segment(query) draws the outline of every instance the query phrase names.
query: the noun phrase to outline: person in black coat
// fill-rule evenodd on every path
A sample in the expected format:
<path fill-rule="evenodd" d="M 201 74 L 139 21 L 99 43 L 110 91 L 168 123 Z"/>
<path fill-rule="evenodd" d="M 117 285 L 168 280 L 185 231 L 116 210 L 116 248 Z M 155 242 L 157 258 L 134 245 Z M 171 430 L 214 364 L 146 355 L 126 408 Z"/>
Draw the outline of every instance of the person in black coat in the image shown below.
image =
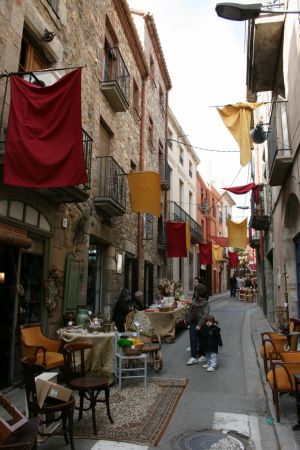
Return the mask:
<path fill-rule="evenodd" d="M 201 333 L 203 341 L 203 345 L 205 350 L 206 364 L 202 365 L 208 372 L 212 372 L 216 370 L 218 363 L 218 348 L 223 346 L 220 330 L 214 317 L 212 316 L 207 316 L 204 324 L 201 328 Z"/>
<path fill-rule="evenodd" d="M 238 286 L 237 279 L 235 275 L 235 274 L 231 277 L 230 278 L 230 289 L 231 297 L 236 297 L 236 290 Z"/>
<path fill-rule="evenodd" d="M 130 301 L 131 303 L 131 297 L 128 289 L 124 287 L 121 291 L 119 298 L 116 303 L 114 309 L 112 320 L 114 321 L 118 331 L 120 332 L 124 332 L 125 330 L 125 323 L 127 314 L 133 309 L 131 306 Z"/>

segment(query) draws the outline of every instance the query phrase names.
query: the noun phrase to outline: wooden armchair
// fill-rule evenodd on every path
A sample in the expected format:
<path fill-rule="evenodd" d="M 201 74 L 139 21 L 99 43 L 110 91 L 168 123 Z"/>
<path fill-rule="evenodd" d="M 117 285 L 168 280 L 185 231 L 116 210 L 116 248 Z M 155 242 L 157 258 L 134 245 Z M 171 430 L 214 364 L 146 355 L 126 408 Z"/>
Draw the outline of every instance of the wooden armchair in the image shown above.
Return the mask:
<path fill-rule="evenodd" d="M 263 359 L 265 374 L 267 374 L 270 368 L 269 366 L 272 359 L 280 359 L 279 353 L 285 351 L 285 349 L 288 349 L 288 337 L 275 332 L 265 332 L 261 334 L 262 341 L 262 345 L 260 348 L 260 354 Z"/>
<path fill-rule="evenodd" d="M 50 339 L 43 335 L 41 325 L 41 323 L 35 323 L 33 324 L 28 324 L 20 326 L 22 357 L 33 356 L 36 358 L 36 364 L 43 366 L 44 370 L 48 370 L 64 366 L 64 359 L 63 355 L 60 351 L 62 347 L 63 341 L 60 340 Z"/>
<path fill-rule="evenodd" d="M 280 352 L 279 355 L 281 361 L 271 361 L 271 367 L 267 374 L 267 380 L 272 390 L 273 400 L 276 412 L 276 418 L 279 423 L 280 421 L 280 415 L 279 394 L 290 393 L 295 393 L 296 391 L 294 376 L 295 374 L 300 373 L 300 352 Z"/>

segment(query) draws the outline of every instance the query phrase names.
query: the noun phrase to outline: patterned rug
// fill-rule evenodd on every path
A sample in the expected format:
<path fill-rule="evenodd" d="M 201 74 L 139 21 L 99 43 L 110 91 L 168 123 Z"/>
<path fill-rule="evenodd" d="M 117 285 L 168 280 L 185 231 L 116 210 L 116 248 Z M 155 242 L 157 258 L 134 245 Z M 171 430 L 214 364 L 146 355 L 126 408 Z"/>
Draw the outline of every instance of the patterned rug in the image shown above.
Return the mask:
<path fill-rule="evenodd" d="M 77 437 L 93 439 L 104 439 L 129 442 L 148 445 L 156 445 L 161 438 L 176 408 L 178 402 L 188 382 L 186 379 L 149 378 L 147 389 L 141 384 L 133 382 L 124 383 L 121 391 L 115 386 L 110 389 L 110 408 L 114 424 L 110 423 L 106 414 L 106 407 L 104 403 L 97 404 L 97 422 L 98 434 L 95 436 L 92 429 L 92 424 L 91 411 L 84 412 L 82 420 L 78 421 L 78 411 L 75 411 L 74 418 L 74 436 Z"/>

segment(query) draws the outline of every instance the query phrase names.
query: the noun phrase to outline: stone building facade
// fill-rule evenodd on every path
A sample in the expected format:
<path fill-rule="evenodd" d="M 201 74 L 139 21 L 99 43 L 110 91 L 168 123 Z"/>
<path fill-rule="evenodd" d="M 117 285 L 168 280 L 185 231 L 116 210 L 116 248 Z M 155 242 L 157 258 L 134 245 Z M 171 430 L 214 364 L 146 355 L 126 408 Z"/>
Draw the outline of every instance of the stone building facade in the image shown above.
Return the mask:
<path fill-rule="evenodd" d="M 14 382 L 18 376 L 20 352 L 18 328 L 21 324 L 40 321 L 48 334 L 54 336 L 57 328 L 62 325 L 64 313 L 81 305 L 111 317 L 112 308 L 121 288 L 126 287 L 133 293 L 137 288 L 145 292 L 145 303 L 150 302 L 158 270 L 163 272 L 164 254 L 157 256 L 158 219 L 131 212 L 126 175 L 132 171 L 147 170 L 164 172 L 165 168 L 160 166 L 160 156 L 166 161 L 167 94 L 171 84 L 156 29 L 151 18 L 145 19 L 145 45 L 142 45 L 128 5 L 125 0 L 104 0 L 92 2 L 93 7 L 81 1 L 69 2 L 65 0 L 15 0 L 3 3 L 0 13 L 1 32 L 0 41 L 0 68 L 2 75 L 25 71 L 28 81 L 43 81 L 47 86 L 74 67 L 82 66 L 82 126 L 86 168 L 89 180 L 86 186 L 50 189 L 28 189 L 5 186 L 1 181 L 0 200 L 0 271 L 5 273 L 5 283 L 0 285 L 1 297 L 9 300 L 1 303 L 1 355 L 4 366 L 1 377 L 1 387 Z M 3 158 L 9 107 L 9 77 L 3 75 L 0 80 L 0 97 L 5 106 L 1 116 L 1 174 L 3 171 Z M 55 298 L 47 295 L 45 282 L 54 278 L 58 288 Z M 162 221 L 164 216 L 167 182 L 162 176 Z M 55 33 L 55 37 L 50 41 L 45 30 Z M 152 120 L 152 147 L 150 144 L 151 124 Z M 47 72 L 38 72 L 50 68 Z"/>

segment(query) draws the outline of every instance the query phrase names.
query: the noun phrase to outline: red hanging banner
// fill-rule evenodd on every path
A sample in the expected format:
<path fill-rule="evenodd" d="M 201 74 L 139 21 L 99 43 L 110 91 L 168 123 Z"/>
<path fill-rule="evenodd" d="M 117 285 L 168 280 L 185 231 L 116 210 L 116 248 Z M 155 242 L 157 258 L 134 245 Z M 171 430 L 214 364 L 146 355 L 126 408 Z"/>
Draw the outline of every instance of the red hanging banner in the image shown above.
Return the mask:
<path fill-rule="evenodd" d="M 207 265 L 212 264 L 212 242 L 208 242 L 210 243 L 200 243 L 199 246 L 199 260 L 200 264 Z"/>
<path fill-rule="evenodd" d="M 233 268 L 236 268 L 238 264 L 239 260 L 238 261 L 238 256 L 237 252 L 232 252 L 228 251 L 229 262 L 229 266 Z"/>
<path fill-rule="evenodd" d="M 81 118 L 81 69 L 77 69 L 66 75 L 50 86 L 41 87 L 23 80 L 17 76 L 11 76 L 11 100 L 4 158 L 4 184 L 34 188 L 50 188 L 79 185 L 87 183 L 87 177 L 84 158 Z"/>
<path fill-rule="evenodd" d="M 251 190 L 256 186 L 255 183 L 251 183 L 246 185 L 241 186 L 231 187 L 224 187 L 223 189 L 225 190 L 233 193 L 239 195 L 247 193 Z"/>
<path fill-rule="evenodd" d="M 167 257 L 186 257 L 187 255 L 186 229 L 186 222 L 166 222 L 166 226 L 167 248 Z"/>
<path fill-rule="evenodd" d="M 210 239 L 214 240 L 214 242 L 222 247 L 228 247 L 228 239 L 227 237 L 213 236 L 209 236 Z"/>

